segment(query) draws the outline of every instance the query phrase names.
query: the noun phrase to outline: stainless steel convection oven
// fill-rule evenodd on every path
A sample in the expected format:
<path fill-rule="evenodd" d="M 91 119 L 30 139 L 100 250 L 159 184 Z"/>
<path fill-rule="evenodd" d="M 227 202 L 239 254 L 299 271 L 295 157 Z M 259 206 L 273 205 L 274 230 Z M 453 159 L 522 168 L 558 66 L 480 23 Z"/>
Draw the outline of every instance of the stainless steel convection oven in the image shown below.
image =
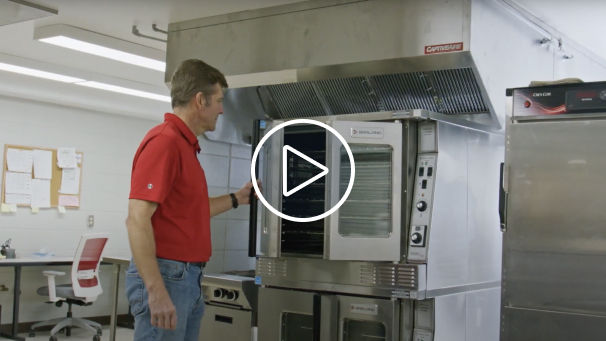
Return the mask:
<path fill-rule="evenodd" d="M 280 217 L 260 204 L 251 225 L 257 236 L 257 255 L 256 280 L 259 286 L 258 340 L 312 340 L 316 341 L 351 340 L 494 340 L 498 338 L 501 236 L 498 226 L 497 192 L 502 135 L 481 130 L 466 121 L 422 110 L 386 113 L 342 115 L 314 118 L 337 130 L 350 147 L 355 161 L 355 178 L 350 195 L 340 208 L 326 218 L 310 222 L 294 222 Z M 309 217 L 323 213 L 336 204 L 347 189 L 351 169 L 345 147 L 334 135 L 319 127 L 309 124 L 296 124 L 277 131 L 259 148 L 258 171 L 264 184 L 263 195 L 272 208 L 290 216 Z M 330 169 L 329 174 L 291 195 L 285 196 L 282 190 L 284 184 L 290 188 L 310 177 L 314 171 L 294 154 L 283 153 L 283 146 L 290 146 Z M 262 121 L 258 134 L 259 138 L 284 120 Z"/>

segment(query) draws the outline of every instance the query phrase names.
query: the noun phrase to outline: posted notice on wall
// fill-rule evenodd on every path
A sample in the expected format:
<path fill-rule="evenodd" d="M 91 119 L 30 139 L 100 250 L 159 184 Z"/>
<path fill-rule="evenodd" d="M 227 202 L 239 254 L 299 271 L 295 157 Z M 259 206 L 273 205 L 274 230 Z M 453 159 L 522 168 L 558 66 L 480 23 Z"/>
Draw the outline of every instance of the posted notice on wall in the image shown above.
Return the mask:
<path fill-rule="evenodd" d="M 49 208 L 51 205 L 51 184 L 50 180 L 46 179 L 32 179 L 32 188 L 31 207 L 40 208 Z"/>
<path fill-rule="evenodd" d="M 7 148 L 7 165 L 8 171 L 15 172 L 27 173 L 31 174 L 32 170 L 33 154 L 31 150 L 23 150 L 12 148 Z"/>
<path fill-rule="evenodd" d="M 62 172 L 62 176 L 61 187 L 59 192 L 62 194 L 74 194 L 74 195 L 79 193 L 80 173 L 80 167 L 74 168 L 63 168 Z"/>
<path fill-rule="evenodd" d="M 57 155 L 58 168 L 75 168 L 77 165 L 77 158 L 75 148 L 69 147 L 71 148 L 67 148 L 63 147 L 62 148 L 58 148 Z"/>
<path fill-rule="evenodd" d="M 33 158 L 34 178 L 39 179 L 51 179 L 52 175 L 52 151 L 42 150 L 33 150 Z"/>

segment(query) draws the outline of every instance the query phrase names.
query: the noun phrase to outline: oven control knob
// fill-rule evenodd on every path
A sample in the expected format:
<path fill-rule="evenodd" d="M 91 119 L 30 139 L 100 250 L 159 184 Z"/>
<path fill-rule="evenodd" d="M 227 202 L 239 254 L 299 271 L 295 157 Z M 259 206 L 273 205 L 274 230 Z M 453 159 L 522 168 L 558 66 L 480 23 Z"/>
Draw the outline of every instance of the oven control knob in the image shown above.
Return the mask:
<path fill-rule="evenodd" d="M 424 201 L 420 201 L 416 204 L 416 208 L 420 211 L 422 212 L 426 210 L 427 208 L 427 203 Z"/>
<path fill-rule="evenodd" d="M 233 300 L 235 297 L 235 292 L 231 290 L 227 291 L 226 290 L 225 298 L 228 300 Z"/>
<path fill-rule="evenodd" d="M 602 90 L 599 95 L 599 96 L 601 100 L 606 101 L 606 90 Z"/>
<path fill-rule="evenodd" d="M 417 244 L 421 243 L 423 238 L 421 234 L 417 232 L 415 233 L 413 233 L 411 237 L 411 241 L 415 244 Z"/>
<path fill-rule="evenodd" d="M 214 289 L 213 293 L 213 297 L 216 298 L 220 298 L 222 295 L 222 290 L 220 289 Z"/>

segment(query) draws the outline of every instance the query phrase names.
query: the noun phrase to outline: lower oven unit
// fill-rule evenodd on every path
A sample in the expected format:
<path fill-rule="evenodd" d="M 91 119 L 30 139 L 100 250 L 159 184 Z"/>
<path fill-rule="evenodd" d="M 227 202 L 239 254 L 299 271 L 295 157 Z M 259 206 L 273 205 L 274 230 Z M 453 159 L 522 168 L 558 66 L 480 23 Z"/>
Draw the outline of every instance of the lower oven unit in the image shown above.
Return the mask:
<path fill-rule="evenodd" d="M 262 287 L 259 291 L 258 339 L 265 341 L 498 341 L 499 311 L 490 307 L 499 305 L 500 288 L 494 288 L 451 294 L 423 300 L 400 299 L 357 296 L 320 292 Z"/>
<path fill-rule="evenodd" d="M 269 288 L 260 288 L 259 295 L 259 302 L 263 308 L 259 315 L 259 340 L 304 341 L 330 341 L 341 340 L 345 341 L 370 340 L 376 341 L 385 340 L 397 340 L 400 330 L 400 317 L 407 318 L 406 324 L 411 325 L 412 319 L 412 301 L 404 301 L 376 298 L 361 297 Z"/>

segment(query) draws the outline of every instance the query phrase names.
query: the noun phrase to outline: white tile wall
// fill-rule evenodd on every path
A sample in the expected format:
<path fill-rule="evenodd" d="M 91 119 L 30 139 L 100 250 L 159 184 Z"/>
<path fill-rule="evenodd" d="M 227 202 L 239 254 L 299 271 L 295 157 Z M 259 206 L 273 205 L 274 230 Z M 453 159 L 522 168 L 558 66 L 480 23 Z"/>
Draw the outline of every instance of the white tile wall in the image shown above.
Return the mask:
<path fill-rule="evenodd" d="M 244 250 L 248 250 L 248 234 L 249 224 L 248 220 L 235 220 L 231 219 L 226 221 L 227 235 L 228 237 L 225 241 L 225 248 L 227 251 Z"/>
<path fill-rule="evenodd" d="M 229 179 L 229 158 L 225 156 L 219 156 L 208 154 L 200 153 L 199 158 L 200 162 L 205 172 L 207 182 L 208 186 L 217 187 L 227 187 Z"/>
<path fill-rule="evenodd" d="M 223 219 L 211 218 L 211 227 L 212 247 L 213 251 L 222 251 L 226 249 L 227 220 Z"/>
<path fill-rule="evenodd" d="M 231 157 L 236 158 L 246 159 L 250 160 L 251 158 L 251 147 L 247 145 L 231 145 Z"/>
<path fill-rule="evenodd" d="M 240 159 L 232 157 L 230 167 L 229 187 L 233 187 L 238 188 L 250 181 L 250 168 L 251 162 L 247 159 Z"/>
<path fill-rule="evenodd" d="M 248 257 L 248 251 L 227 250 L 225 253 L 225 260 L 224 271 L 243 270 L 255 269 L 255 258 Z"/>
<path fill-rule="evenodd" d="M 244 270 L 253 269 L 255 265 L 255 260 L 247 256 L 248 242 L 248 229 L 249 209 L 248 205 L 243 205 L 237 209 L 232 210 L 212 218 L 211 223 L 213 246 L 213 255 L 207 266 L 206 272 L 220 272 L 232 270 Z M 237 192 L 246 182 L 250 181 L 250 156 L 251 150 L 250 146 L 232 145 L 200 138 L 202 151 L 199 157 L 201 164 L 205 171 L 209 188 L 209 193 L 211 197 L 223 195 L 230 192 Z"/>

